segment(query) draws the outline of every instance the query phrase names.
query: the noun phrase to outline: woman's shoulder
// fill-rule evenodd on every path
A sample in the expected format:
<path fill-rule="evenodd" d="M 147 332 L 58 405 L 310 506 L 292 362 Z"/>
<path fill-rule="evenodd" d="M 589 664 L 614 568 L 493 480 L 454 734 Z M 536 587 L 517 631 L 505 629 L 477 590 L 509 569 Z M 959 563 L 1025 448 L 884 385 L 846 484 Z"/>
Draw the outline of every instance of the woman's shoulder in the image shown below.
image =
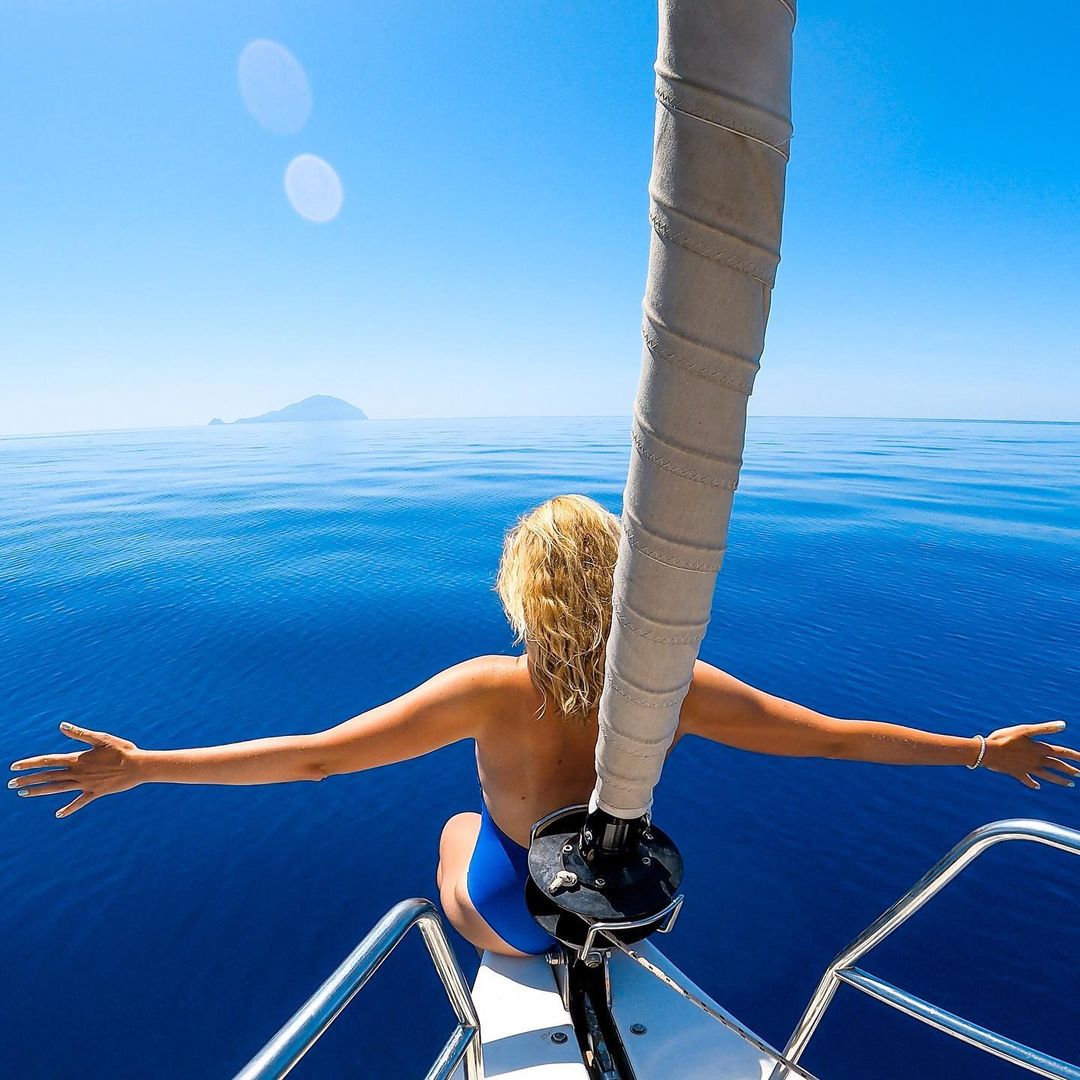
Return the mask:
<path fill-rule="evenodd" d="M 488 694 L 494 698 L 508 694 L 514 695 L 531 690 L 532 685 L 526 658 L 522 656 L 512 656 L 497 654 L 476 656 L 461 662 L 446 670 L 443 675 L 471 684 L 479 694 Z"/>
<path fill-rule="evenodd" d="M 523 675 L 528 679 L 528 670 L 526 657 L 522 655 L 485 654 L 462 661 L 447 670 L 486 680 L 494 684 L 517 680 Z"/>
<path fill-rule="evenodd" d="M 542 700 L 529 672 L 528 657 L 522 656 L 493 656 L 477 657 L 468 662 L 476 676 L 484 688 L 482 713 L 485 718 L 495 721 L 501 734 L 506 732 L 504 721 L 513 716 L 535 716 Z"/>

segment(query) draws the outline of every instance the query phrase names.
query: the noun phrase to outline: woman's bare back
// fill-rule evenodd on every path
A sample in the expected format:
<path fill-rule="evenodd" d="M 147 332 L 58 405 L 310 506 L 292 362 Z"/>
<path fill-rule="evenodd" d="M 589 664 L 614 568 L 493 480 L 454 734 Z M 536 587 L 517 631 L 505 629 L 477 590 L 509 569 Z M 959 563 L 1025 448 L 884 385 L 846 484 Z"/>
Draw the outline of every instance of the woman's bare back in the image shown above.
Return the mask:
<path fill-rule="evenodd" d="M 538 718 L 543 699 L 530 678 L 526 656 L 499 658 L 499 681 L 503 691 L 493 699 L 490 716 L 485 717 L 476 734 L 476 761 L 481 784 L 491 816 L 507 835 L 527 847 L 532 824 L 546 814 L 563 806 L 587 802 L 595 783 L 594 755 L 597 733 L 595 714 L 587 719 L 567 719 L 549 706 Z"/>

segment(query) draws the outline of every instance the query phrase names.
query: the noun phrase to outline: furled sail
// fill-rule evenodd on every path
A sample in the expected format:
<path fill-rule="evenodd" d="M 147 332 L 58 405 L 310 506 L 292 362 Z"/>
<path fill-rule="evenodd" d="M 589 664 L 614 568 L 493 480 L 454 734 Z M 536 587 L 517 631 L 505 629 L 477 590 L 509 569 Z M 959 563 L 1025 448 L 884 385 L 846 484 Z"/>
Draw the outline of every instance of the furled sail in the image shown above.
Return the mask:
<path fill-rule="evenodd" d="M 779 248 L 790 125 L 791 44 L 796 0 L 660 0 L 660 29 L 656 75 L 657 102 L 650 210 L 652 233 L 644 309 L 642 369 L 632 428 L 632 455 L 624 501 L 623 536 L 617 562 L 596 757 L 598 778 L 592 806 L 620 819 L 638 819 L 650 806 L 708 621 L 742 458 L 747 404 L 762 351 Z"/>

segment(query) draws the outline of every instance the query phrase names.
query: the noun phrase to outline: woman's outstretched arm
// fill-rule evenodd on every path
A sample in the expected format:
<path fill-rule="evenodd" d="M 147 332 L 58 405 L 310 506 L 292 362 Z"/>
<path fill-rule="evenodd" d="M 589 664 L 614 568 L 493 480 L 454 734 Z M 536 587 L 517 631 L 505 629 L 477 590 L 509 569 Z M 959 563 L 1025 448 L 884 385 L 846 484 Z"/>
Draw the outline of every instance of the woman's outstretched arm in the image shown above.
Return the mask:
<path fill-rule="evenodd" d="M 64 818 L 104 795 L 116 793 L 146 783 L 252 785 L 321 779 L 332 775 L 355 772 L 416 757 L 475 734 L 499 689 L 499 675 L 505 658 L 481 657 L 449 668 L 403 696 L 321 732 L 251 740 L 216 746 L 174 750 L 146 750 L 121 737 L 64 723 L 59 726 L 63 734 L 89 744 L 91 749 L 63 754 L 48 754 L 16 761 L 10 768 L 22 774 L 9 783 L 22 797 L 82 792 L 56 815 Z"/>
<path fill-rule="evenodd" d="M 981 749 L 979 738 L 945 735 L 883 722 L 834 718 L 763 692 L 700 660 L 682 710 L 679 734 L 696 734 L 731 746 L 760 753 L 908 765 L 975 765 Z M 1038 789 L 1040 780 L 1071 787 L 1080 769 L 1069 761 L 1080 761 L 1079 750 L 1040 741 L 1036 737 L 1063 731 L 1064 720 L 1004 728 L 987 735 L 982 766 L 1013 777 L 1028 787 Z"/>

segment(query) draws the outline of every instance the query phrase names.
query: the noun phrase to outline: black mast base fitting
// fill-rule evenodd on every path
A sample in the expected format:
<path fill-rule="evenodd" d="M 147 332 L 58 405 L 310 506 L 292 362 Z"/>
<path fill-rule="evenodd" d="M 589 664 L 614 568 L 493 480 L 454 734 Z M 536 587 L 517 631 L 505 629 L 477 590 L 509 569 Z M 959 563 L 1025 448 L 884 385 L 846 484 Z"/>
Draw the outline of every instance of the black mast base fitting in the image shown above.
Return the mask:
<path fill-rule="evenodd" d="M 605 947 L 605 934 L 627 944 L 639 941 L 656 931 L 666 932 L 672 928 L 683 899 L 677 893 L 683 874 L 682 857 L 670 837 L 645 818 L 624 822 L 598 811 L 589 814 L 587 806 L 572 806 L 552 813 L 534 825 L 529 852 L 530 881 L 526 885 L 526 903 L 537 924 L 588 963 L 593 949 Z"/>

